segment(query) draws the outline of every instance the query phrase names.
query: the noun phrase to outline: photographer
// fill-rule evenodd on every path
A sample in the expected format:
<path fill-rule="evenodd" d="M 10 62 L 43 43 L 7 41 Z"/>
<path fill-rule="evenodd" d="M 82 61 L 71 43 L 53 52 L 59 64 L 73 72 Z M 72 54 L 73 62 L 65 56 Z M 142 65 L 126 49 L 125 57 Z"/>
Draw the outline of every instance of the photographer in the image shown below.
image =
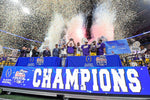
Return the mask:
<path fill-rule="evenodd" d="M 21 55 L 20 53 L 20 57 L 27 57 L 27 53 L 30 53 L 30 48 L 22 47 L 22 49 L 20 51 Z"/>
<path fill-rule="evenodd" d="M 68 43 L 67 43 L 67 54 L 68 54 L 68 56 L 74 56 L 75 50 L 74 50 L 76 46 L 76 44 L 75 44 L 74 40 L 72 38 L 68 41 Z M 72 43 L 70 43 L 72 40 L 73 44 Z M 73 46 L 74 43 L 74 46 Z M 69 43 L 70 43 L 70 44 Z M 68 44 L 69 44 L 69 45 Z"/>

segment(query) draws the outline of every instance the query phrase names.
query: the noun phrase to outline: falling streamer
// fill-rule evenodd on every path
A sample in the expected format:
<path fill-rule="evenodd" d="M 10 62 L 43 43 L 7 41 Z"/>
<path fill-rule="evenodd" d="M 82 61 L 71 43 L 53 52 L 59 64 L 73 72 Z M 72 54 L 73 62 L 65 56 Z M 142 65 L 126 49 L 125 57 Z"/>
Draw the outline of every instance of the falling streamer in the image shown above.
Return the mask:
<path fill-rule="evenodd" d="M 60 39 L 61 39 L 61 36 L 63 32 L 65 24 L 64 25 L 64 21 L 62 15 L 58 13 L 57 13 L 53 15 L 55 16 L 54 17 L 51 22 L 49 26 L 48 30 L 46 34 L 46 36 L 43 43 L 42 44 L 40 48 L 40 50 L 45 49 L 43 48 L 48 47 L 52 50 L 55 46 L 55 44 L 58 44 Z"/>
<path fill-rule="evenodd" d="M 116 18 L 114 17 L 116 17 L 116 13 L 115 11 L 111 9 L 111 2 L 109 1 L 105 2 L 104 2 L 98 6 L 96 8 L 93 14 L 93 24 L 91 30 L 92 36 L 92 40 L 98 40 L 96 39 L 102 37 L 102 36 L 107 38 L 109 40 L 113 40 L 114 38 L 114 23 Z"/>

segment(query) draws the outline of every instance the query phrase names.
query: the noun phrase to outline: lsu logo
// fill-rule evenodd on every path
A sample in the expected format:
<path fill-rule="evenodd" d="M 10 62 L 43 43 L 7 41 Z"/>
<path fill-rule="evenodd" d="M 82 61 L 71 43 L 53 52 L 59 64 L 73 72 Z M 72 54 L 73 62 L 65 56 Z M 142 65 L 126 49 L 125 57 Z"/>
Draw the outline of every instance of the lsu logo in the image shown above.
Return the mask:
<path fill-rule="evenodd" d="M 96 57 L 96 64 L 100 66 L 104 66 L 107 65 L 107 60 L 105 56 L 104 55 L 100 55 L 100 57 Z"/>
<path fill-rule="evenodd" d="M 42 57 L 38 58 L 37 59 L 37 63 L 36 61 L 37 65 L 43 65 L 44 61 L 44 58 Z"/>

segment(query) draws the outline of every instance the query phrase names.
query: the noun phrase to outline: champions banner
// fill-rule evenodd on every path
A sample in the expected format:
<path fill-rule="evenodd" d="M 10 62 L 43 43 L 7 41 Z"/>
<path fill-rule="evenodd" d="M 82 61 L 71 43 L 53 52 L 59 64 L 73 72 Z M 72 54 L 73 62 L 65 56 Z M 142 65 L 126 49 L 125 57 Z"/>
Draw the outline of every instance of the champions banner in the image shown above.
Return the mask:
<path fill-rule="evenodd" d="M 81 67 L 77 68 L 73 67 L 44 67 L 13 67 L 5 66 L 3 72 L 0 82 L 1 87 L 5 86 L 9 87 L 20 88 L 32 89 L 39 90 L 54 91 L 59 92 L 57 91 L 64 92 L 78 93 L 97 94 L 118 94 L 137 95 L 150 95 L 150 88 L 149 83 L 150 85 L 150 79 L 147 68 L 145 67 L 121 67 L 123 68 L 117 67 L 105 67 L 100 68 L 96 67 Z"/>
<path fill-rule="evenodd" d="M 124 40 L 109 41 L 105 42 L 106 50 L 107 54 L 120 54 L 131 53 L 128 43 L 126 39 L 122 39 Z"/>

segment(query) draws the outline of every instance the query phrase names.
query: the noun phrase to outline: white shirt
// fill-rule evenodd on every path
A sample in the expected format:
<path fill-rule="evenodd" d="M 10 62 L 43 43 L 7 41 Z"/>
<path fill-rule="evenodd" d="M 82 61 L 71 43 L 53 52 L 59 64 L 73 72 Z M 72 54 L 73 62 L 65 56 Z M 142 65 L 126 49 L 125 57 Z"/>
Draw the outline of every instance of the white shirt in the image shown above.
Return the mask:
<path fill-rule="evenodd" d="M 77 54 L 81 54 L 81 46 L 77 46 L 77 51 L 76 52 Z"/>
<path fill-rule="evenodd" d="M 150 58 L 150 55 L 149 54 L 145 54 L 145 58 Z"/>
<path fill-rule="evenodd" d="M 67 48 L 63 48 L 62 50 L 61 48 L 61 54 L 67 54 Z"/>
<path fill-rule="evenodd" d="M 141 53 L 142 54 L 146 52 L 147 50 L 145 47 L 143 50 L 139 49 L 141 50 L 137 53 Z"/>

